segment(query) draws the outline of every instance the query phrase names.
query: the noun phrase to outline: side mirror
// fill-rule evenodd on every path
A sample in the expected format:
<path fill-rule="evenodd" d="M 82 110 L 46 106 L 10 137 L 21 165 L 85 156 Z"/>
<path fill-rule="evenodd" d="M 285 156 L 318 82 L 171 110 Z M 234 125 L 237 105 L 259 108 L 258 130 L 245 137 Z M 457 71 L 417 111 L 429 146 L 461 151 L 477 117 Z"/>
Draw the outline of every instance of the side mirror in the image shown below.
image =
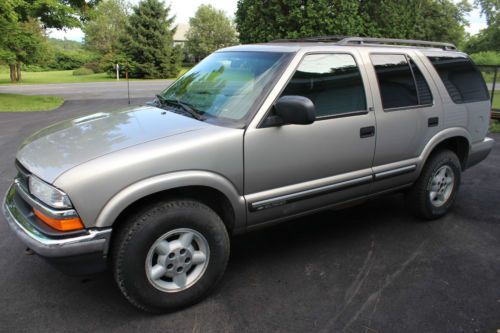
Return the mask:
<path fill-rule="evenodd" d="M 306 97 L 300 96 L 291 95 L 280 97 L 274 106 L 276 116 L 281 120 L 281 124 L 290 124 L 305 125 L 313 123 L 315 121 L 316 115 L 315 107 L 312 101 Z M 278 120 L 274 120 L 275 123 Z"/>

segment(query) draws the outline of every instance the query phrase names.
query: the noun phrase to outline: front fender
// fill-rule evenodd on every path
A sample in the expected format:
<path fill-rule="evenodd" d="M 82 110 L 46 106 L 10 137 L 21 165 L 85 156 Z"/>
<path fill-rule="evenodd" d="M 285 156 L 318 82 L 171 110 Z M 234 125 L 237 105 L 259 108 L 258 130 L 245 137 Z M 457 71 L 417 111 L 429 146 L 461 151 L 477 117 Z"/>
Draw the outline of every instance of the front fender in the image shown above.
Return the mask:
<path fill-rule="evenodd" d="M 96 221 L 96 227 L 103 228 L 111 226 L 120 214 L 130 205 L 146 196 L 164 191 L 182 187 L 193 186 L 206 186 L 217 190 L 224 194 L 228 199 L 233 207 L 235 215 L 235 230 L 244 227 L 246 223 L 246 208 L 244 197 L 240 195 L 233 184 L 227 179 L 218 174 L 210 172 L 194 170 L 176 172 L 155 176 L 135 183 L 123 189 L 111 198 L 106 204 L 100 212 Z"/>

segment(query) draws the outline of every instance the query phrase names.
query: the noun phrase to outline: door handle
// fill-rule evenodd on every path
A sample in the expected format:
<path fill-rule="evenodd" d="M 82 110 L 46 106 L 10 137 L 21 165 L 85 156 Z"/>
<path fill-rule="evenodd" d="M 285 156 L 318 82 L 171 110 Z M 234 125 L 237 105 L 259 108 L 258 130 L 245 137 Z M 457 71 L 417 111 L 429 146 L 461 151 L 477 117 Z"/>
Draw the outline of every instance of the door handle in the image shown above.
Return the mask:
<path fill-rule="evenodd" d="M 428 127 L 433 127 L 438 126 L 439 122 L 439 118 L 437 117 L 430 117 L 432 118 L 428 118 Z"/>
<path fill-rule="evenodd" d="M 375 135 L 375 126 L 367 126 L 369 127 L 364 127 L 360 129 L 360 138 L 366 138 L 371 137 Z"/>

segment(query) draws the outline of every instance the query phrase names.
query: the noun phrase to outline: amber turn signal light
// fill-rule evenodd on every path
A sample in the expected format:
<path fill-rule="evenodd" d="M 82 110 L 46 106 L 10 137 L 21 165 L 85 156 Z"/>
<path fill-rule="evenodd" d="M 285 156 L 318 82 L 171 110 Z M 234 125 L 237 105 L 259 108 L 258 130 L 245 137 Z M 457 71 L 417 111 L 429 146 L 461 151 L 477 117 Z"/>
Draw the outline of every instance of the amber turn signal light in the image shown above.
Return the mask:
<path fill-rule="evenodd" d="M 58 219 L 52 218 L 45 215 L 41 212 L 35 209 L 33 209 L 35 215 L 41 220 L 51 227 L 57 230 L 62 231 L 67 231 L 80 230 L 84 228 L 83 224 L 80 218 Z"/>

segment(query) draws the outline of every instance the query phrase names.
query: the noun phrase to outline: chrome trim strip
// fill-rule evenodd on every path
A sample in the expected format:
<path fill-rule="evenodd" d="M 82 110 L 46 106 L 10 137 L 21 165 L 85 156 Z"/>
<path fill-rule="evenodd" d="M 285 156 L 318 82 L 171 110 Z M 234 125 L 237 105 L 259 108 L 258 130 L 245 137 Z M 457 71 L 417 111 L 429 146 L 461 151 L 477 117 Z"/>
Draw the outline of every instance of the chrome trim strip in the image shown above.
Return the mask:
<path fill-rule="evenodd" d="M 412 165 L 389 170 L 377 173 L 374 176 L 375 180 L 396 176 L 402 174 L 411 172 L 415 170 L 416 170 L 417 166 L 416 164 Z"/>
<path fill-rule="evenodd" d="M 297 200 L 306 197 L 318 195 L 324 192 L 334 191 L 342 189 L 347 187 L 359 185 L 364 183 L 371 182 L 374 176 L 371 175 L 332 184 L 320 187 L 302 191 L 280 196 L 251 203 L 251 208 L 254 210 L 259 210 L 285 204 L 289 201 Z"/>
<path fill-rule="evenodd" d="M 28 194 L 18 179 L 15 179 L 14 183 L 17 193 L 31 206 L 42 212 L 46 216 L 57 219 L 70 218 L 78 217 L 77 213 L 74 209 L 62 210 L 56 210 L 49 207 L 43 204 L 37 200 L 33 198 L 30 194 Z"/>

